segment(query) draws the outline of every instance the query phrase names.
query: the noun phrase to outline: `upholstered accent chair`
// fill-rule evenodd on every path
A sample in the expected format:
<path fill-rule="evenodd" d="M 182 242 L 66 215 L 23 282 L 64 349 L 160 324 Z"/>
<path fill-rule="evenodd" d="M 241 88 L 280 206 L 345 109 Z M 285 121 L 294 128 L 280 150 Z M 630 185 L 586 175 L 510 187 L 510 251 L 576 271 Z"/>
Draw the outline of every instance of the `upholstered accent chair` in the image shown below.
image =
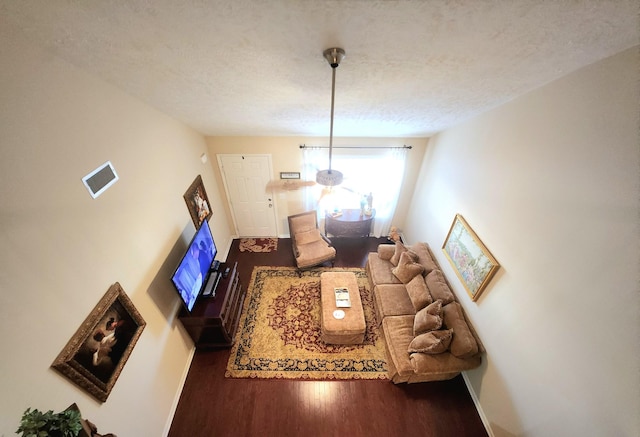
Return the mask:
<path fill-rule="evenodd" d="M 336 251 L 327 237 L 320 233 L 317 220 L 317 212 L 315 210 L 293 215 L 288 217 L 289 230 L 292 241 L 292 248 L 298 269 L 305 269 L 326 263 L 330 261 L 333 267 L 336 254 Z"/>

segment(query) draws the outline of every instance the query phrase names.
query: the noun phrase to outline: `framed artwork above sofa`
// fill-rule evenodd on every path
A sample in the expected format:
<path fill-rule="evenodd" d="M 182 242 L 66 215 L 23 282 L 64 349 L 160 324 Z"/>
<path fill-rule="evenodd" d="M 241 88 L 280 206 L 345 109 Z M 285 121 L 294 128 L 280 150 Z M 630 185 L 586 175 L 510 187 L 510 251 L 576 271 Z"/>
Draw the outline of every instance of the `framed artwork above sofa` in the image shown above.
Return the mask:
<path fill-rule="evenodd" d="M 497 261 L 460 214 L 456 214 L 450 229 L 446 237 L 442 248 L 444 253 L 472 300 L 476 301 L 484 290 L 500 266 Z"/>

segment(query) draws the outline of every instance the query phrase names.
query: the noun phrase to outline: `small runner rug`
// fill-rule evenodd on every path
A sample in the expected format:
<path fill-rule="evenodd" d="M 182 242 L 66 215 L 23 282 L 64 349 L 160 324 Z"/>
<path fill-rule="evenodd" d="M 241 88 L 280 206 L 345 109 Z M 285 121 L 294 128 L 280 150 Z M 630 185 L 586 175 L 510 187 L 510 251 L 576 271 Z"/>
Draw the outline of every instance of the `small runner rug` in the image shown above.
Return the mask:
<path fill-rule="evenodd" d="M 240 238 L 239 248 L 241 252 L 249 251 L 250 252 L 267 252 L 276 251 L 278 243 L 278 238 Z"/>
<path fill-rule="evenodd" d="M 373 299 L 364 269 L 356 268 L 318 268 L 301 272 L 301 277 L 295 267 L 254 267 L 239 326 L 227 366 L 226 377 L 235 378 L 264 378 L 324 380 L 366 379 L 388 379 L 384 344 L 376 323 Z M 350 271 L 356 274 L 361 295 L 366 324 L 365 342 L 360 345 L 327 345 L 320 338 L 320 274 L 324 271 Z"/>

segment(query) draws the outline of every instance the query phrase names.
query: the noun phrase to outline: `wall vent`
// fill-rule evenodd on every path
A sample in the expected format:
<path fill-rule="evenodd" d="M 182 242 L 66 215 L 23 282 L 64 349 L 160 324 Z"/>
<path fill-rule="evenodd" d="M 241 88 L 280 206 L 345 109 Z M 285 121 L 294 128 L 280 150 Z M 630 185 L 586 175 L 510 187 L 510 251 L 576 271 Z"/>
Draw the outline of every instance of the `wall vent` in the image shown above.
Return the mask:
<path fill-rule="evenodd" d="M 95 199 L 119 179 L 117 174 L 113 166 L 110 161 L 108 161 L 87 175 L 82 179 L 84 184 L 92 197 Z"/>

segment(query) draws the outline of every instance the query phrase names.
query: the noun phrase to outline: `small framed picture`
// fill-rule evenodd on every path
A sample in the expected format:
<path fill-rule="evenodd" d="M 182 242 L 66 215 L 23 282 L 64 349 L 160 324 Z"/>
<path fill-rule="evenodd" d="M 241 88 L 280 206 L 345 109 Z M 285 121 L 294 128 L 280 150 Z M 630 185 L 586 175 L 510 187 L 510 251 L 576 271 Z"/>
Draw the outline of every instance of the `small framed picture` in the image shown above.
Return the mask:
<path fill-rule="evenodd" d="M 280 172 L 280 179 L 300 179 L 300 172 Z"/>
<path fill-rule="evenodd" d="M 197 230 L 204 220 L 208 220 L 212 214 L 211 206 L 202 181 L 201 175 L 198 175 L 183 196 L 195 227 Z"/>
<path fill-rule="evenodd" d="M 87 317 L 52 364 L 53 368 L 100 401 L 105 403 L 144 328 L 147 324 L 117 281 L 110 288 Z"/>

